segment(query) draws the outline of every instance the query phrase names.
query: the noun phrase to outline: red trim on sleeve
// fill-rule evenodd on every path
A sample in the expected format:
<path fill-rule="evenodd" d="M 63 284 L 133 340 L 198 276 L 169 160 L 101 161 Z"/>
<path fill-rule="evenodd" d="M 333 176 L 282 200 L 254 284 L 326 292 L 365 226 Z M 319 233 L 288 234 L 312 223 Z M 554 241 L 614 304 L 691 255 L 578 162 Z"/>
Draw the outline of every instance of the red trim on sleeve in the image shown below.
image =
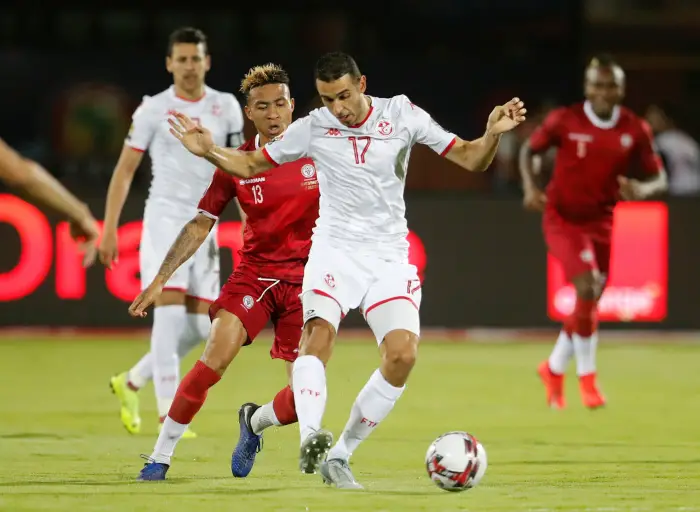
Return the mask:
<path fill-rule="evenodd" d="M 262 153 L 269 163 L 276 167 L 280 165 L 269 155 L 269 154 L 266 148 L 263 147 L 262 149 Z"/>
<path fill-rule="evenodd" d="M 450 150 L 454 145 L 456 142 L 456 135 L 447 146 L 440 154 L 440 156 L 445 157 Z"/>
<path fill-rule="evenodd" d="M 147 150 L 140 148 L 136 147 L 129 144 L 126 144 L 129 148 L 135 151 L 141 153 L 143 153 Z"/>

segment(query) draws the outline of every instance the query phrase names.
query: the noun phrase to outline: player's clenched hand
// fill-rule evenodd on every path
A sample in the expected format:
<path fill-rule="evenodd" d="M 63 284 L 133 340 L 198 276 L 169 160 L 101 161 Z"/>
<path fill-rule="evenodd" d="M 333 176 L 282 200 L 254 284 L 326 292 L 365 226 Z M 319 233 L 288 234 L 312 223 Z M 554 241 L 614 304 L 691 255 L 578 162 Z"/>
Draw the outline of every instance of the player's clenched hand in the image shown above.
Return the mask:
<path fill-rule="evenodd" d="M 162 293 L 163 285 L 159 283 L 152 283 L 134 299 L 128 310 L 130 315 L 134 317 L 143 317 L 147 316 L 146 309 L 152 305 L 160 295 Z"/>
<path fill-rule="evenodd" d="M 524 206 L 527 210 L 536 211 L 543 211 L 547 200 L 545 193 L 537 188 L 531 187 L 526 187 L 524 191 L 524 195 L 523 202 Z"/>
<path fill-rule="evenodd" d="M 618 180 L 620 196 L 625 200 L 640 200 L 645 198 L 644 188 L 642 182 L 622 176 L 618 176 Z"/>
<path fill-rule="evenodd" d="M 503 105 L 495 107 L 489 116 L 487 123 L 487 132 L 494 135 L 498 135 L 504 133 L 513 129 L 525 121 L 527 110 L 524 106 L 524 103 L 517 97 Z"/>
<path fill-rule="evenodd" d="M 171 127 L 169 132 L 173 135 L 182 143 L 185 148 L 195 155 L 201 157 L 207 154 L 211 150 L 214 145 L 213 137 L 210 131 L 196 123 L 186 115 L 175 111 L 168 120 Z"/>
<path fill-rule="evenodd" d="M 111 270 L 113 263 L 118 262 L 118 238 L 116 232 L 109 230 L 105 230 L 102 235 L 98 249 L 98 254 L 100 262 L 105 266 Z"/>

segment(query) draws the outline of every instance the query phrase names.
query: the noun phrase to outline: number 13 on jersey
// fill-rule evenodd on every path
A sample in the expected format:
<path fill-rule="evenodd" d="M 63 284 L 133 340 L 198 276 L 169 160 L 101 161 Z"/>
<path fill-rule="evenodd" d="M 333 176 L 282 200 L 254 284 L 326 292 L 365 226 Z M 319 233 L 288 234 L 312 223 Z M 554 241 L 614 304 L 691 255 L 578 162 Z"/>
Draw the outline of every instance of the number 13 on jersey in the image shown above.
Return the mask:
<path fill-rule="evenodd" d="M 371 143 L 371 138 L 367 136 L 359 136 L 361 137 L 350 136 L 348 138 L 352 145 L 353 146 L 354 156 L 356 164 L 366 164 L 365 157 Z"/>
<path fill-rule="evenodd" d="M 259 185 L 253 185 L 251 189 L 253 195 L 254 203 L 257 204 L 261 204 L 264 200 L 262 191 L 262 187 Z"/>

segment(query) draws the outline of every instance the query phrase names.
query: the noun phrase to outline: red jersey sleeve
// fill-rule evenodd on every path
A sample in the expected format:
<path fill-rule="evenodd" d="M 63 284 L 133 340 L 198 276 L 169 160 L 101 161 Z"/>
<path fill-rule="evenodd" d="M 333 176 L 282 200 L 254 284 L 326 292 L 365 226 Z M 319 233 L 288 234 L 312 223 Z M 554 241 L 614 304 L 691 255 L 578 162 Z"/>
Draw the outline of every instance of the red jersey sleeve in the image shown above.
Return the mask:
<path fill-rule="evenodd" d="M 553 146 L 558 146 L 560 141 L 561 128 L 566 109 L 564 108 L 554 110 L 547 115 L 542 124 L 538 126 L 530 136 L 529 144 L 533 152 L 538 153 L 545 151 Z"/>
<path fill-rule="evenodd" d="M 236 188 L 234 180 L 230 175 L 217 168 L 211 182 L 200 201 L 198 205 L 199 212 L 217 220 L 223 212 L 227 204 L 236 197 Z"/>
<path fill-rule="evenodd" d="M 640 124 L 635 143 L 641 169 L 646 175 L 652 175 L 660 173 L 663 168 L 663 164 L 659 155 L 654 148 L 652 129 L 646 121 L 639 119 Z"/>

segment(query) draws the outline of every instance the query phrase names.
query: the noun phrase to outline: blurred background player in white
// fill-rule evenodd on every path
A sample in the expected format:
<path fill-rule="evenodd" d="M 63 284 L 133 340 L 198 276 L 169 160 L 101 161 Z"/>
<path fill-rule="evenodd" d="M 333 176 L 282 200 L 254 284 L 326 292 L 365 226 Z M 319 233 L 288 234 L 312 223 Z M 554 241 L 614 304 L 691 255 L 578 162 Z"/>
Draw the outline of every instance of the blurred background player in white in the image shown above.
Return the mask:
<path fill-rule="evenodd" d="M 366 96 L 366 79 L 351 56 L 342 53 L 329 53 L 319 59 L 315 73 L 317 89 L 325 106 L 294 122 L 285 133 L 260 150 L 246 153 L 216 146 L 207 130 L 179 112 L 170 121 L 173 133 L 194 154 L 204 157 L 226 172 L 245 178 L 308 155 L 317 166 L 320 191 L 320 207 L 302 287 L 304 326 L 299 354 L 293 369 L 293 389 L 301 436 L 300 470 L 313 474 L 320 468 L 324 481 L 340 488 L 361 488 L 352 475 L 348 462 L 355 449 L 384 420 L 404 390 L 405 384 L 415 363 L 420 331 L 419 310 L 421 294 L 416 268 L 408 262 L 408 234 L 403 194 L 411 147 L 417 143 L 424 144 L 469 171 L 484 171 L 493 160 L 502 133 L 517 127 L 525 118 L 524 104 L 517 98 L 492 110 L 484 137 L 467 142 L 444 130 L 426 112 L 402 95 L 388 99 Z M 381 350 L 381 364 L 358 395 L 339 441 L 330 451 L 333 435 L 321 428 L 327 395 L 325 370 L 341 319 L 349 310 L 359 307 L 375 336 Z M 329 459 L 320 465 L 327 453 Z"/>
<path fill-rule="evenodd" d="M 700 194 L 700 146 L 696 140 L 679 126 L 678 122 L 683 110 L 668 102 L 651 104 L 646 111 L 645 118 L 653 130 L 655 137 L 654 142 L 668 174 L 668 193 L 673 196 L 694 196 Z"/>
<path fill-rule="evenodd" d="M 99 246 L 100 260 L 109 267 L 118 262 L 117 230 L 120 216 L 135 172 L 141 162 L 144 152 L 148 149 L 152 164 L 152 181 L 145 207 L 140 252 L 140 269 L 142 288 L 146 288 L 156 276 L 161 263 L 183 226 L 197 214 L 197 204 L 210 183 L 215 170 L 213 165 L 188 153 L 168 132 L 167 116 L 174 110 L 185 112 L 193 119 L 210 127 L 217 144 L 238 146 L 242 141 L 243 119 L 240 105 L 232 94 L 217 91 L 205 85 L 205 77 L 211 65 L 206 36 L 199 30 L 185 26 L 170 34 L 167 50 L 166 67 L 173 76 L 174 85 L 152 97 L 146 96 L 133 115 L 133 123 L 111 180 L 107 198 L 103 237 Z M 139 433 L 141 424 L 137 391 L 153 378 L 158 411 L 161 423 L 167 414 L 179 383 L 179 359 L 208 336 L 210 325 L 208 311 L 210 304 L 217 298 L 220 286 L 219 254 L 215 227 L 199 250 L 172 275 L 155 304 L 151 337 L 151 350 L 130 370 L 112 378 L 110 384 L 121 405 L 121 421 L 130 433 Z M 184 437 L 195 437 L 189 430 Z"/>

